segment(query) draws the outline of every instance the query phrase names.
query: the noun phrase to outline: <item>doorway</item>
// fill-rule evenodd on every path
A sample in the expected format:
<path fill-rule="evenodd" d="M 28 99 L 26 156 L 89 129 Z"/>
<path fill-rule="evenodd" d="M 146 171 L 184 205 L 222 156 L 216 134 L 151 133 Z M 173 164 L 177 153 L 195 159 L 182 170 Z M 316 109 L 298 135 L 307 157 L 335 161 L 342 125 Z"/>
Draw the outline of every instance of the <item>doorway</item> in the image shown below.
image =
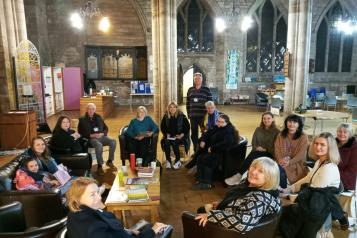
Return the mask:
<path fill-rule="evenodd" d="M 200 67 L 194 64 L 193 65 L 188 68 L 188 69 L 183 75 L 181 80 L 182 84 L 182 91 L 179 95 L 179 97 L 182 97 L 182 103 L 185 104 L 186 102 L 187 92 L 189 88 L 193 86 L 194 83 L 193 78 L 194 73 L 199 72 L 202 74 L 202 79 L 203 77 L 202 84 L 204 87 L 206 83 L 206 76 L 200 68 Z M 180 80 L 178 80 L 178 85 L 180 85 Z"/>

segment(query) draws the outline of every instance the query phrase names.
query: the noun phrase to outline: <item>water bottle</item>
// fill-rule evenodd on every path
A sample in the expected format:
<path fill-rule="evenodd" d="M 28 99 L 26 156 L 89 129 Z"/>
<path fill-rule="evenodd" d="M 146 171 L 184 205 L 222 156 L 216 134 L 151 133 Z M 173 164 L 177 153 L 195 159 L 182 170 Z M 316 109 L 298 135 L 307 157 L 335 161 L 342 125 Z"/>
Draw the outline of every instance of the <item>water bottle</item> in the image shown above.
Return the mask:
<path fill-rule="evenodd" d="M 118 178 L 118 181 L 119 187 L 124 187 L 124 174 L 122 169 L 121 166 L 118 170 L 118 176 L 117 174 Z"/>

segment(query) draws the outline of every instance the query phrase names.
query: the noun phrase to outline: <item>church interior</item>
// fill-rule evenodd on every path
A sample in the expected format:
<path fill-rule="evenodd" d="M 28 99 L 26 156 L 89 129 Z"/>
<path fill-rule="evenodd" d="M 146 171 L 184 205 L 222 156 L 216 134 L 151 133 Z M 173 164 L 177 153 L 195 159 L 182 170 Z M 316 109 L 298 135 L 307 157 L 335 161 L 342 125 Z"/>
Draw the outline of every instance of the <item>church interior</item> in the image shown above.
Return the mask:
<path fill-rule="evenodd" d="M 285 118 L 298 115 L 302 134 L 306 136 L 311 148 L 322 133 L 332 134 L 340 150 L 338 131 L 342 124 L 348 127 L 355 149 L 357 141 L 357 0 L 40 0 L 0 0 L 0 237 L 95 237 L 90 235 L 74 236 L 69 220 L 68 208 L 62 208 L 70 198 L 52 191 L 17 191 L 16 179 L 28 148 L 33 149 L 33 144 L 38 136 L 42 137 L 51 155 L 51 141 L 63 116 L 69 119 L 70 128 L 81 134 L 81 117 L 88 117 L 91 105 L 106 127 L 101 134 L 113 140 L 114 148 L 103 144 L 101 157 L 92 140 L 97 128 L 92 131 L 81 154 L 81 160 L 89 160 L 90 164 L 86 171 L 66 159 L 54 156 L 57 164 L 64 163 L 70 170 L 71 181 L 83 176 L 95 179 L 103 188 L 102 199 L 106 212 L 111 212 L 129 229 L 142 218 L 153 223 L 160 222 L 173 226 L 170 237 L 311 237 L 303 235 L 285 236 L 277 217 L 274 225 L 262 225 L 242 233 L 225 229 L 207 228 L 194 231 L 195 220 L 185 223 L 183 213 L 187 211 L 195 214 L 198 208 L 214 201 L 221 201 L 232 187 L 225 182 L 227 178 L 237 173 L 238 167 L 231 169 L 227 177 L 221 165 L 217 165 L 208 188 L 194 186 L 200 183 L 200 168 L 196 174 L 184 166 L 197 154 L 206 132 L 200 124 L 196 126 L 199 142 L 192 139 L 195 117 L 191 109 L 200 102 L 191 92 L 203 88 L 209 90 L 209 99 L 205 99 L 200 106 L 206 110 L 208 101 L 212 101 L 216 111 L 228 116 L 215 118 L 215 123 L 221 119 L 235 128 L 238 133 L 238 144 L 245 140 L 244 150 L 230 157 L 246 157 L 256 149 L 255 129 L 263 124 L 263 117 L 268 112 L 279 131 L 287 130 L 290 121 Z M 157 128 L 156 138 L 149 141 L 153 159 L 155 175 L 146 186 L 148 197 L 146 201 L 120 203 L 110 201 L 124 171 L 125 176 L 132 165 L 130 143 L 124 135 L 141 112 L 150 117 Z M 176 109 L 191 125 L 187 138 L 189 146 L 180 145 L 180 157 L 169 166 L 166 150 L 167 133 L 162 130 L 165 116 L 170 115 L 170 105 L 176 105 Z M 357 238 L 357 202 L 356 192 L 357 171 L 353 170 L 354 187 L 340 193 L 340 202 L 349 224 L 347 229 L 342 229 L 337 219 L 332 219 L 328 232 L 317 231 L 317 237 Z M 21 203 L 22 221 L 6 221 L 6 205 L 17 201 Z M 292 199 L 281 198 L 281 208 L 284 217 L 284 206 L 292 206 Z M 168 146 L 170 160 L 176 157 L 173 139 Z M 48 233 L 38 229 L 51 223 L 58 225 Z M 351 164 L 357 164 L 357 149 L 351 155 Z M 11 222 L 22 223 L 11 232 Z M 312 149 L 305 148 L 305 161 Z M 211 113 L 203 111 L 209 122 Z M 175 131 L 182 130 L 182 122 Z M 72 154 L 70 160 L 79 159 Z M 213 219 L 209 214 L 208 223 Z"/>

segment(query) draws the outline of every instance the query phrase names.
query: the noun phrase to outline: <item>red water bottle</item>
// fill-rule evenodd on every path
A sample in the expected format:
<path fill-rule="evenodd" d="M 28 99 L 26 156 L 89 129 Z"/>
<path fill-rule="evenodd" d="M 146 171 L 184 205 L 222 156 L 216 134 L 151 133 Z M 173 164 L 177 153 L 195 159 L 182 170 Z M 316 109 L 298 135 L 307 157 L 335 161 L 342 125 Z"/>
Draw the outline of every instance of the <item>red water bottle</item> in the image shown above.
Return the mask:
<path fill-rule="evenodd" d="M 130 167 L 133 173 L 135 170 L 136 162 L 135 158 L 135 154 L 133 153 L 131 154 L 130 155 Z"/>

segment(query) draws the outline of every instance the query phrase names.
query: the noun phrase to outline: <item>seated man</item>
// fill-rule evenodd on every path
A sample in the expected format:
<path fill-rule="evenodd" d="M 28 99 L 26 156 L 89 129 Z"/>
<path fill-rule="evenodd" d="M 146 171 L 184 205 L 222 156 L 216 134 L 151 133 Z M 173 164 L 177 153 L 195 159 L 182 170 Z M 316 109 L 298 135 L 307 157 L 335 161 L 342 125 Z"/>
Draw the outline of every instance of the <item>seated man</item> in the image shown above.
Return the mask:
<path fill-rule="evenodd" d="M 107 136 L 108 128 L 101 116 L 95 113 L 97 107 L 92 103 L 88 103 L 87 107 L 87 111 L 84 117 L 80 118 L 78 126 L 78 131 L 83 137 L 88 139 L 90 143 L 95 149 L 96 156 L 98 165 L 98 169 L 97 171 L 100 176 L 104 174 L 102 167 L 103 161 L 103 155 L 102 157 L 103 150 L 103 146 L 108 145 L 110 149 L 109 150 L 109 157 L 107 163 L 108 167 L 114 168 L 113 162 L 114 158 L 114 154 L 116 147 L 116 140 L 111 138 Z"/>
<path fill-rule="evenodd" d="M 204 125 L 201 129 L 202 136 L 201 137 L 199 140 L 199 145 L 202 140 L 202 138 L 205 132 L 214 127 L 217 123 L 218 118 L 221 113 L 217 110 L 215 105 L 213 101 L 207 101 L 205 104 L 206 110 L 207 112 L 204 118 Z M 196 164 L 197 162 L 197 158 L 200 152 L 201 152 L 199 148 L 195 148 L 195 152 L 192 156 L 192 159 L 185 167 L 189 169 L 193 168 Z"/>

